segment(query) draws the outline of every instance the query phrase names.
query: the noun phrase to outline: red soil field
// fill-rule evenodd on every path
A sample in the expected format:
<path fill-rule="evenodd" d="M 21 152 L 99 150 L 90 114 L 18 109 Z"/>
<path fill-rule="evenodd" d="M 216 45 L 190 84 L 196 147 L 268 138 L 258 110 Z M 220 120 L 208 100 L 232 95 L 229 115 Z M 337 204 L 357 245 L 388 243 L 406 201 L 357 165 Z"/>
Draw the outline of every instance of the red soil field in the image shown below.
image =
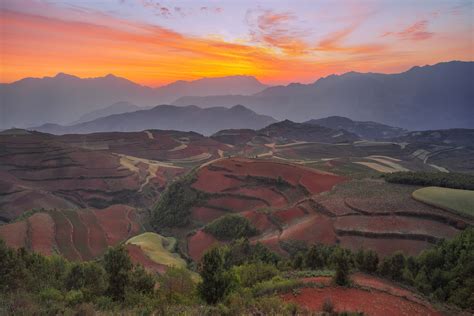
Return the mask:
<path fill-rule="evenodd" d="M 334 175 L 328 174 L 318 173 L 316 172 L 312 173 L 306 172 L 308 173 L 304 173 L 300 180 L 300 184 L 304 186 L 307 190 L 313 194 L 317 194 L 323 192 L 331 190 L 333 186 L 334 186 L 347 180 L 342 177 Z"/>
<path fill-rule="evenodd" d="M 267 205 L 263 201 L 243 198 L 230 196 L 222 196 L 224 197 L 219 197 L 211 199 L 207 201 L 207 205 L 224 208 L 234 212 L 238 212 L 248 210 L 256 209 L 257 208 L 264 207 Z"/>
<path fill-rule="evenodd" d="M 26 247 L 27 231 L 28 227 L 26 221 L 19 221 L 21 222 L 10 223 L 12 224 L 4 225 L 0 226 L 0 238 L 4 240 L 7 245 L 17 249 L 22 247 Z"/>
<path fill-rule="evenodd" d="M 163 265 L 156 263 L 149 258 L 149 257 L 145 255 L 139 246 L 131 244 L 127 244 L 125 247 L 133 263 L 142 265 L 146 270 L 150 272 L 162 274 L 166 271 L 167 267 Z"/>
<path fill-rule="evenodd" d="M 104 232 L 99 224 L 97 219 L 95 215 L 92 211 L 88 210 L 78 212 L 78 214 L 84 224 L 88 229 L 88 243 L 91 253 L 93 257 L 98 257 L 106 250 L 108 246 L 106 238 Z"/>
<path fill-rule="evenodd" d="M 387 256 L 397 251 L 401 251 L 407 255 L 416 255 L 425 249 L 432 247 L 432 244 L 426 241 L 417 240 L 399 239 L 371 238 L 369 238 L 358 236 L 338 236 L 341 246 L 348 248 L 354 251 L 356 251 L 361 248 L 366 249 L 371 249 L 377 252 L 382 257 Z"/>
<path fill-rule="evenodd" d="M 205 207 L 193 207 L 191 210 L 191 216 L 193 220 L 198 221 L 204 223 L 208 223 L 226 214 L 228 214 L 227 212 L 209 208 Z"/>
<path fill-rule="evenodd" d="M 273 214 L 280 222 L 284 224 L 288 224 L 295 220 L 305 216 L 306 215 L 302 208 L 295 206 L 295 207 L 288 209 L 279 211 L 275 211 Z"/>
<path fill-rule="evenodd" d="M 325 300 L 330 299 L 334 306 L 335 311 L 339 312 L 348 311 L 357 311 L 362 312 L 366 315 L 385 315 L 389 316 L 410 315 L 418 315 L 422 316 L 433 315 L 443 315 L 431 307 L 380 291 L 374 289 L 370 291 L 356 288 L 332 287 L 324 288 L 302 288 L 295 297 L 292 293 L 282 295 L 283 300 L 294 303 L 314 311 L 322 311 Z"/>
<path fill-rule="evenodd" d="M 29 227 L 29 237 L 31 249 L 32 251 L 40 253 L 44 255 L 50 255 L 52 254 L 55 241 L 55 225 L 53 220 L 49 214 L 45 213 L 36 213 L 27 219 Z"/>
<path fill-rule="evenodd" d="M 211 235 L 201 230 L 200 230 L 193 235 L 188 238 L 188 254 L 194 261 L 199 262 L 201 258 L 205 251 L 214 245 L 217 245 L 221 243 Z"/>
<path fill-rule="evenodd" d="M 54 210 L 49 212 L 55 223 L 56 231 L 55 239 L 56 237 L 56 243 L 60 251 L 63 256 L 70 260 L 76 261 L 80 261 L 82 259 L 80 254 L 75 247 L 73 241 L 73 227 L 71 223 L 62 212 Z"/>
<path fill-rule="evenodd" d="M 112 246 L 126 239 L 131 236 L 132 236 L 139 232 L 131 230 L 131 226 L 130 221 L 128 217 L 128 213 L 134 211 L 134 209 L 128 206 L 124 205 L 114 205 L 105 209 L 99 210 L 93 210 L 98 220 L 99 224 L 105 232 L 107 243 Z"/>
<path fill-rule="evenodd" d="M 241 213 L 241 215 L 247 218 L 254 226 L 254 227 L 258 229 L 260 233 L 263 233 L 270 230 L 275 230 L 277 227 L 269 220 L 267 215 L 261 212 L 253 211 L 248 211 Z"/>
<path fill-rule="evenodd" d="M 260 198 L 266 201 L 270 204 L 275 208 L 280 208 L 284 207 L 288 205 L 288 203 L 284 195 L 273 190 L 269 188 L 263 187 L 242 187 L 235 190 L 228 191 L 229 193 L 245 195 Z"/>
<path fill-rule="evenodd" d="M 353 230 L 380 233 L 392 233 L 415 234 L 421 234 L 440 237 L 438 238 L 451 238 L 456 235 L 459 231 L 451 226 L 439 222 L 421 218 L 394 216 L 355 216 L 350 216 L 338 217 L 335 222 L 335 228 L 343 230 Z"/>
<path fill-rule="evenodd" d="M 243 184 L 243 182 L 236 179 L 231 178 L 227 177 L 221 172 L 209 171 L 208 167 L 204 167 L 199 170 L 198 175 L 197 181 L 191 186 L 194 188 L 206 192 L 214 193 L 215 192 L 220 192 L 230 188 L 237 187 Z"/>
<path fill-rule="evenodd" d="M 314 214 L 297 223 L 290 226 L 284 230 L 280 237 L 281 240 L 298 240 L 305 241 L 311 244 L 315 243 L 332 244 L 336 244 L 336 235 L 333 228 L 332 223 L 332 219 L 323 215 L 318 214 Z"/>
<path fill-rule="evenodd" d="M 79 252 L 83 260 L 91 260 L 93 257 L 90 250 L 89 246 L 88 229 L 81 220 L 78 214 L 78 212 L 74 211 L 63 211 L 63 213 L 69 220 L 73 226 L 73 230 L 72 234 L 74 246 Z"/>

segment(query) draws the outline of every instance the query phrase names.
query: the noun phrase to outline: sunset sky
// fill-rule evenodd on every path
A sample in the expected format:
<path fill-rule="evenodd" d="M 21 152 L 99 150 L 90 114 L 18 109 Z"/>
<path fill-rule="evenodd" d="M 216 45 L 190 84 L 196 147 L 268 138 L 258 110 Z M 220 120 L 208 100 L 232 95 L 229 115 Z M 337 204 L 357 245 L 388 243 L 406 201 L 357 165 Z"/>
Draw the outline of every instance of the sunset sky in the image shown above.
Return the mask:
<path fill-rule="evenodd" d="M 339 1 L 335 0 L 250 1 L 236 0 L 223 1 L 107 0 L 67 0 L 63 1 L 1 0 L 0 25 L 1 57 L 0 82 L 12 82 L 25 77 L 53 76 L 60 71 L 82 77 L 96 77 L 112 73 L 145 85 L 158 86 L 180 79 L 186 80 L 233 75 L 251 75 L 268 84 L 286 84 L 292 82 L 313 82 L 322 76 L 349 71 L 393 73 L 406 70 L 414 65 L 422 65 L 453 60 L 474 60 L 474 1 L 442 0 Z"/>

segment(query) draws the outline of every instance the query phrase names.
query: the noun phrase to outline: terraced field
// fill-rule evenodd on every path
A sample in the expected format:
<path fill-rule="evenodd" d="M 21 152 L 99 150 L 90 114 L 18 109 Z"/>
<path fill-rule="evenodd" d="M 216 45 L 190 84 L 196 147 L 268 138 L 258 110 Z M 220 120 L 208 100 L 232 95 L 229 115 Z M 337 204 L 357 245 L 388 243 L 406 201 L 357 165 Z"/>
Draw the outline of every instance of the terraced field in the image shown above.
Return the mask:
<path fill-rule="evenodd" d="M 113 246 L 139 233 L 141 228 L 137 221 L 134 208 L 123 205 L 115 205 L 105 209 L 57 210 L 53 210 L 38 212 L 24 220 L 0 226 L 0 237 L 11 247 L 18 248 L 22 247 L 46 255 L 58 253 L 71 260 L 80 261 L 93 259 L 103 254 L 108 246 Z"/>
<path fill-rule="evenodd" d="M 401 250 L 407 254 L 414 255 L 443 239 L 452 237 L 460 231 L 473 224 L 473 220 L 419 202 L 411 197 L 412 187 L 386 183 L 382 180 L 369 179 L 348 181 L 344 178 L 298 165 L 258 159 L 231 158 L 218 160 L 199 169 L 192 187 L 196 190 L 212 194 L 203 204 L 192 208 L 191 217 L 195 227 L 201 227 L 215 219 L 228 213 L 238 213 L 246 217 L 261 234 L 252 238 L 252 242 L 261 242 L 278 253 L 286 254 L 283 244 L 298 241 L 308 243 L 340 244 L 355 251 L 362 247 L 375 250 L 382 256 Z M 218 241 L 212 236 L 199 230 L 186 238 L 188 252 L 193 259 L 198 260 L 204 251 Z"/>
<path fill-rule="evenodd" d="M 259 230 L 261 234 L 253 239 L 254 242 L 259 241 L 266 243 L 275 236 L 283 235 L 283 239 L 292 238 L 293 234 L 298 236 L 305 235 L 305 231 L 301 232 L 302 222 L 308 222 L 308 227 L 320 223 L 315 218 L 320 215 L 312 208 L 311 197 L 330 190 L 337 184 L 346 181 L 342 177 L 308 168 L 291 164 L 265 160 L 256 160 L 241 158 L 231 158 L 218 160 L 199 169 L 192 187 L 196 190 L 212 194 L 211 198 L 207 199 L 203 206 L 192 207 L 191 217 L 195 224 L 202 226 L 227 213 L 239 213 L 248 219 Z M 218 241 L 212 236 L 200 230 L 187 238 L 187 246 L 190 256 L 194 259 L 199 259 L 204 251 Z M 310 240 L 318 238 L 310 235 Z M 273 249 L 280 252 L 282 249 Z"/>

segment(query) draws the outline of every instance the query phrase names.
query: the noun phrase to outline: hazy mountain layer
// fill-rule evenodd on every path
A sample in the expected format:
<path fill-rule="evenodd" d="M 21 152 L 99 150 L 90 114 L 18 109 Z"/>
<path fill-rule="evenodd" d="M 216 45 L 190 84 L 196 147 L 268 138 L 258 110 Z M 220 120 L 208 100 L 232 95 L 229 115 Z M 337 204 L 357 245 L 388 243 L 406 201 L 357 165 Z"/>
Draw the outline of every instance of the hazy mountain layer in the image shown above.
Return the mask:
<path fill-rule="evenodd" d="M 152 88 L 140 85 L 126 79 L 110 75 L 104 77 L 84 79 L 61 73 L 54 77 L 34 78 L 26 78 L 10 84 L 0 84 L 0 130 L 12 127 L 27 127 L 36 126 L 46 123 L 66 124 L 79 121 L 80 117 L 90 112 L 102 109 L 104 106 L 120 102 L 127 102 L 141 106 L 151 106 L 170 103 L 180 97 L 188 95 L 195 96 L 201 96 L 223 94 L 253 94 L 262 90 L 267 87 L 253 77 L 243 76 L 234 76 L 218 78 L 206 78 L 193 81 L 180 81 L 158 88 Z"/>
<path fill-rule="evenodd" d="M 56 134 L 85 133 L 115 131 L 141 131 L 151 129 L 192 131 L 207 135 L 211 134 L 226 128 L 245 128 L 258 129 L 275 122 L 273 118 L 268 116 L 260 115 L 240 105 L 235 106 L 231 108 L 217 107 L 203 109 L 196 106 L 190 106 L 182 107 L 167 105 L 160 105 L 151 109 L 113 115 L 87 122 L 68 126 L 63 126 L 55 124 L 46 124 L 32 129 L 39 131 Z"/>
<path fill-rule="evenodd" d="M 374 121 L 413 130 L 453 128 L 453 127 L 474 128 L 474 107 L 472 103 L 474 96 L 474 62 L 462 62 L 454 61 L 423 67 L 414 67 L 408 71 L 398 74 L 356 73 L 352 72 L 341 75 L 333 75 L 320 79 L 312 84 L 291 84 L 287 86 L 272 87 L 252 96 L 228 96 L 186 97 L 178 100 L 173 104 L 180 105 L 192 104 L 203 107 L 216 106 L 231 106 L 235 104 L 241 104 L 261 113 L 280 119 L 288 119 L 296 121 L 306 121 L 311 117 L 344 116 L 360 121 Z"/>

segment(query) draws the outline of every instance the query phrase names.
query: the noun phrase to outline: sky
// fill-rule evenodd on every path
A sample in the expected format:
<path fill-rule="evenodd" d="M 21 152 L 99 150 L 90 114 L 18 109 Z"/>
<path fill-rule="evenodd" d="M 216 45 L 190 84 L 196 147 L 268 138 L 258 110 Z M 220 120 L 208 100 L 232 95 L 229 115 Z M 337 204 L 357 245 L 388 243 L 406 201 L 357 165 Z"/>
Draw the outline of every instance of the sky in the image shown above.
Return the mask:
<path fill-rule="evenodd" d="M 231 0 L 224 1 L 122 0 L 0 0 L 0 50 L 1 57 L 0 82 L 12 82 L 27 77 L 53 76 L 60 72 L 86 77 L 98 77 L 111 73 L 147 86 L 159 86 L 178 80 L 193 80 L 205 77 L 218 77 L 232 75 L 250 75 L 267 84 L 309 83 L 328 75 L 351 71 L 393 73 L 404 71 L 416 65 L 424 65 L 453 60 L 474 60 L 474 0 L 464 0 L 319 0 L 263 1 Z"/>

